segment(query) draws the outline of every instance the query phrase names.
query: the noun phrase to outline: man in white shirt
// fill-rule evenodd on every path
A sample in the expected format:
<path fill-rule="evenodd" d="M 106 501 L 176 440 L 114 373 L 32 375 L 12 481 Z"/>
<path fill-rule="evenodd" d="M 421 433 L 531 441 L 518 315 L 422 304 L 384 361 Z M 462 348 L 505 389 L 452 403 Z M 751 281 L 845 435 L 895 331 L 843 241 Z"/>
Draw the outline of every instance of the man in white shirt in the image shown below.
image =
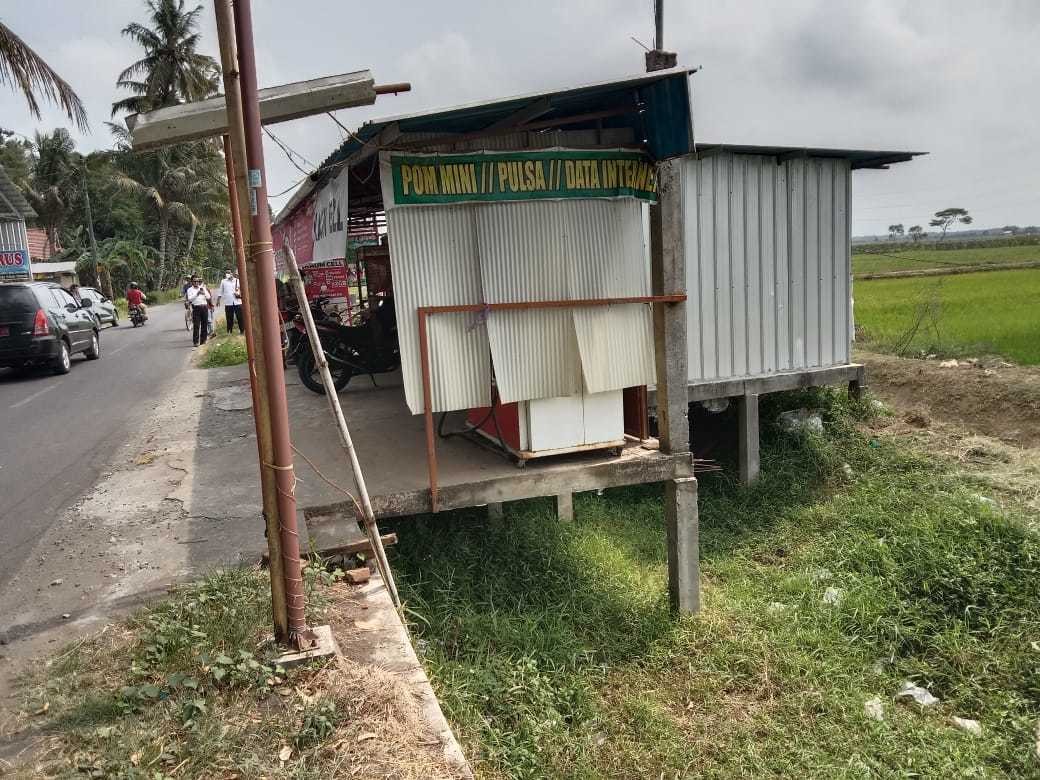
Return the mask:
<path fill-rule="evenodd" d="M 218 289 L 216 305 L 220 305 L 223 300 L 228 335 L 233 332 L 236 318 L 240 334 L 244 332 L 241 291 L 240 283 L 236 273 L 230 270 L 225 270 L 223 278 Z"/>
<path fill-rule="evenodd" d="M 191 308 L 193 327 L 193 343 L 196 347 L 207 342 L 209 327 L 209 310 L 212 297 L 208 289 L 198 276 L 194 276 L 185 292 L 185 299 Z"/>

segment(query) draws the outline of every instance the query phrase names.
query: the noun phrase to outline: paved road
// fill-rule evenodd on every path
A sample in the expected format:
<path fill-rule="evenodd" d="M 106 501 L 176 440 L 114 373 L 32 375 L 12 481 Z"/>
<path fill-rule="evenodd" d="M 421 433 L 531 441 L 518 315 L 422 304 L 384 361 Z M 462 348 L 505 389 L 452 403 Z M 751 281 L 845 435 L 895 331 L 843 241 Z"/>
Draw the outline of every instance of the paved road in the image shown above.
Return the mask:
<path fill-rule="evenodd" d="M 102 357 L 97 362 L 74 356 L 71 372 L 63 377 L 41 372 L 18 376 L 0 368 L 0 541 L 0 589 L 6 584 L 10 574 L 66 508 L 84 494 L 107 468 L 118 446 L 155 407 L 155 394 L 175 380 L 191 358 L 191 341 L 183 326 L 183 309 L 176 303 L 150 309 L 150 320 L 144 327 L 133 329 L 128 322 L 102 331 Z"/>

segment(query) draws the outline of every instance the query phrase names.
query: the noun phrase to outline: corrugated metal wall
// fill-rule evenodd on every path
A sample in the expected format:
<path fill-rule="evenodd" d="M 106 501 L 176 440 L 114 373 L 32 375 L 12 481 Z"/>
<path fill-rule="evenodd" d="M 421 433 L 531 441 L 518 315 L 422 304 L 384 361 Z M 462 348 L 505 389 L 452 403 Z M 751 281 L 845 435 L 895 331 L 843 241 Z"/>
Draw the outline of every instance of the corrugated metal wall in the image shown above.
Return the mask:
<path fill-rule="evenodd" d="M 393 208 L 387 214 L 389 239 L 394 266 L 394 291 L 406 402 L 413 414 L 423 413 L 422 380 L 417 328 L 417 307 L 422 306 L 477 304 L 483 301 L 471 205 Z M 434 412 L 486 406 L 490 404 L 490 352 L 486 330 L 478 315 L 467 313 L 434 315 L 428 318 L 432 403 Z"/>
<path fill-rule="evenodd" d="M 476 220 L 483 289 L 489 304 L 568 299 L 569 204 L 561 201 L 531 201 L 473 205 Z M 543 309 L 539 310 L 490 312 L 487 323 L 499 393 L 504 402 L 576 394 L 582 390 L 581 363 L 570 309 Z"/>
<path fill-rule="evenodd" d="M 702 159 L 687 159 L 684 169 L 684 184 L 688 310 L 688 368 L 690 382 L 761 376 L 772 373 L 841 364 L 848 361 L 851 334 L 849 201 L 850 167 L 848 161 L 816 158 L 787 160 L 778 164 L 775 157 L 721 153 Z"/>

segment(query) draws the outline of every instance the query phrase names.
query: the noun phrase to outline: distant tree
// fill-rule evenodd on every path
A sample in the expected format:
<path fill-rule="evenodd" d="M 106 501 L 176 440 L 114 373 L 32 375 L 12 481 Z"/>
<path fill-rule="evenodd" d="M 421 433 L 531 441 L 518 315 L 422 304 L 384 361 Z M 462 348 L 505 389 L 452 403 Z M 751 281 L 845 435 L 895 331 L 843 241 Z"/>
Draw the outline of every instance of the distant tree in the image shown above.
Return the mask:
<path fill-rule="evenodd" d="M 1007 225 L 1000 229 L 1000 233 L 1004 234 L 1017 235 L 1021 232 L 1021 228 L 1016 225 Z"/>
<path fill-rule="evenodd" d="M 933 219 L 928 224 L 941 230 L 940 241 L 944 238 L 949 227 L 955 223 L 959 223 L 967 225 L 972 223 L 973 219 L 965 209 L 957 207 L 951 207 L 936 212 Z"/>
<path fill-rule="evenodd" d="M 73 140 L 66 128 L 57 128 L 51 134 L 36 132 L 33 144 L 33 156 L 25 193 L 26 199 L 37 214 L 37 223 L 46 230 L 48 245 L 52 254 L 57 252 L 60 235 L 68 216 L 70 206 L 76 187 L 75 175 L 78 157 Z"/>
<path fill-rule="evenodd" d="M 216 92 L 219 80 L 219 66 L 214 58 L 196 51 L 200 36 L 197 31 L 202 5 L 187 11 L 184 0 L 147 0 L 151 27 L 133 21 L 122 30 L 123 35 L 138 43 L 145 50 L 145 56 L 128 66 L 118 77 L 117 86 L 129 90 L 133 95 L 114 102 L 112 109 L 112 117 L 121 112 L 138 113 L 183 102 L 197 101 L 210 96 Z"/>
<path fill-rule="evenodd" d="M 32 143 L 26 139 L 15 139 L 12 132 L 0 129 L 0 163 L 12 181 L 22 187 L 28 176 L 31 159 Z"/>
<path fill-rule="evenodd" d="M 908 232 L 912 240 L 915 242 L 922 240 L 926 235 L 924 230 L 922 226 L 918 225 L 914 225 L 909 228 Z"/>
<path fill-rule="evenodd" d="M 83 104 L 72 88 L 30 47 L 5 25 L 0 22 L 0 83 L 11 85 L 21 92 L 28 104 L 30 114 L 37 119 L 42 118 L 37 96 L 41 95 L 60 106 L 72 122 L 81 129 L 87 129 L 87 116 Z"/>
<path fill-rule="evenodd" d="M 894 240 L 904 235 L 904 226 L 901 224 L 895 224 L 888 227 L 889 235 L 890 240 Z"/>

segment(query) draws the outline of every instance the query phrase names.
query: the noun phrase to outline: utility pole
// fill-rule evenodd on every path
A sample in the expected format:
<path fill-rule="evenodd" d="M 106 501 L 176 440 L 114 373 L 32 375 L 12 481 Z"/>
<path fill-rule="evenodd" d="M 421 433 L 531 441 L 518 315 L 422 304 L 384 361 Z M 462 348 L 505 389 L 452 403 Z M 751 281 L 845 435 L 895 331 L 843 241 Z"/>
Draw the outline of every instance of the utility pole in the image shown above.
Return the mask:
<path fill-rule="evenodd" d="M 234 25 L 245 136 L 246 170 L 250 219 L 250 237 L 246 247 L 247 262 L 255 264 L 257 285 L 253 291 L 260 317 L 259 347 L 263 354 L 266 386 L 268 396 L 273 458 L 261 466 L 273 471 L 275 477 L 288 625 L 289 645 L 302 649 L 314 644 L 314 634 L 307 627 L 296 515 L 295 480 L 284 373 L 281 363 L 280 327 L 276 295 L 274 257 L 267 194 L 250 0 L 236 0 L 234 7 Z"/>
<path fill-rule="evenodd" d="M 664 0 L 655 0 L 654 14 L 655 18 L 655 34 L 654 49 L 645 53 L 646 72 L 651 72 L 675 67 L 677 63 L 677 53 L 665 51 L 663 47 L 664 43 Z"/>
<path fill-rule="evenodd" d="M 223 138 L 235 250 L 243 302 L 249 371 L 260 468 L 260 482 L 268 548 L 274 630 L 277 640 L 285 645 L 289 639 L 289 631 L 283 563 L 281 551 L 281 530 L 276 479 L 273 470 L 263 465 L 274 463 L 270 411 L 265 378 L 267 374 L 259 307 L 255 295 L 259 286 L 256 264 L 246 260 L 244 227 L 249 221 L 244 128 L 237 51 L 234 35 L 231 0 L 216 0 L 215 7 L 229 131 Z"/>
<path fill-rule="evenodd" d="M 97 247 L 93 225 L 92 213 L 86 167 L 82 167 L 83 186 L 88 234 L 91 247 L 92 259 L 92 268 L 95 281 L 99 288 L 101 287 L 101 279 L 99 274 L 98 255 Z M 109 289 L 108 293 L 110 298 L 113 297 L 114 290 Z"/>

